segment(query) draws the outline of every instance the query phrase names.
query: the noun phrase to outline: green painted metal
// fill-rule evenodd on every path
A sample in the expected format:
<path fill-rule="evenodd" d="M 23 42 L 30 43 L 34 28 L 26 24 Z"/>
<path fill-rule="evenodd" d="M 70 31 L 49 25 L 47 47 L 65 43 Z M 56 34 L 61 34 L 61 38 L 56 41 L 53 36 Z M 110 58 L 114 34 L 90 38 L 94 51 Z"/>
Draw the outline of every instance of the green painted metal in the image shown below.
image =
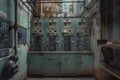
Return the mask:
<path fill-rule="evenodd" d="M 92 75 L 93 73 L 93 54 L 89 52 L 88 53 L 72 52 L 67 51 L 69 52 L 62 51 L 64 52 L 51 52 L 47 51 L 49 52 L 38 53 L 40 52 L 37 53 L 31 52 L 28 54 L 28 74 L 31 75 L 47 76 L 71 76 L 86 75 Z"/>
<path fill-rule="evenodd" d="M 89 51 L 90 50 L 89 43 L 90 43 L 89 38 L 90 40 L 89 29 L 90 31 L 89 25 L 87 25 L 87 19 L 85 18 L 39 18 L 34 18 L 31 23 L 31 49 L 29 50 L 33 51 L 31 54 L 31 51 L 28 55 L 28 73 L 31 74 L 35 75 L 36 74 L 44 76 L 71 76 L 84 75 L 88 75 L 93 74 L 93 54 L 89 52 L 85 54 L 83 53 L 85 52 L 81 53 L 79 51 Z M 49 35 L 56 35 L 55 33 L 49 34 L 49 22 L 52 21 L 53 19 L 56 24 L 57 36 L 57 42 L 55 43 L 57 47 L 56 50 L 50 51 L 49 50 L 50 45 L 48 44 L 52 42 L 53 41 L 49 42 Z M 85 26 L 87 30 L 85 34 L 83 34 L 77 31 L 79 26 L 80 26 L 79 23 L 82 23 L 83 21 L 86 25 L 87 26 Z M 73 32 L 64 33 L 63 30 L 65 30 L 65 27 L 63 27 L 67 25 L 63 25 L 66 23 L 71 24 L 67 27 L 70 27 L 67 29 L 72 31 Z M 41 42 L 39 42 L 39 39 L 35 40 L 36 36 L 38 36 L 42 38 Z M 64 42 L 64 38 L 68 37 L 66 36 L 70 36 L 70 40 L 69 38 L 68 41 Z M 67 45 L 69 48 L 70 46 L 69 50 L 65 51 L 64 47 Z M 41 44 L 41 49 L 35 50 L 35 46 L 36 47 L 40 48 L 39 45 L 40 47 Z M 37 27 L 38 27 L 36 32 L 33 32 L 33 30 Z M 36 23 L 41 23 L 41 25 L 37 25 L 36 27 Z M 39 29 L 43 30 L 42 31 L 42 33 L 39 32 Z M 37 43 L 38 46 L 37 47 L 35 43 Z M 82 49 L 78 49 L 79 46 Z M 77 53 L 73 51 L 78 51 L 78 52 Z M 80 44 L 77 43 L 80 42 Z M 41 28 L 39 27 L 42 26 Z M 79 41 L 77 40 L 80 39 Z M 71 43 L 66 43 L 69 42 Z M 40 53 L 38 52 L 41 51 Z M 61 51 L 63 52 L 58 52 Z M 68 23 L 67 21 L 68 19 Z M 69 22 L 70 20 L 70 23 Z M 72 51 L 74 52 L 71 52 Z"/>
<path fill-rule="evenodd" d="M 40 50 L 36 50 L 38 51 L 49 51 L 49 46 L 50 48 L 49 43 L 50 43 L 49 40 L 49 34 L 48 36 L 49 28 L 49 21 L 51 20 L 55 20 L 56 24 L 57 36 L 56 40 L 57 38 L 57 44 L 56 42 L 57 47 L 56 50 L 53 51 L 64 51 L 64 35 L 62 31 L 64 28 L 63 29 L 64 25 L 64 21 L 66 20 L 70 20 L 71 25 L 72 29 L 70 30 L 74 31 L 70 34 L 67 33 L 66 35 L 70 35 L 71 36 L 70 39 L 70 43 L 72 44 L 67 46 L 71 47 L 70 51 L 77 51 L 79 50 L 78 47 L 78 40 L 80 36 L 81 40 L 81 44 L 82 43 L 85 45 L 80 44 L 80 47 L 85 47 L 80 50 L 91 50 L 90 49 L 90 38 L 89 31 L 90 33 L 89 29 L 90 31 L 89 25 L 87 25 L 88 21 L 86 18 L 40 18 L 42 19 L 36 18 L 38 19 L 34 18 L 31 23 L 31 51 L 33 51 L 36 49 L 33 48 L 38 46 L 34 46 L 36 41 L 37 42 L 39 41 L 33 39 L 37 38 L 35 37 L 37 36 L 41 36 L 42 40 L 41 39 L 41 43 L 38 43 L 37 44 L 42 46 Z M 79 33 L 79 34 L 78 36 L 77 30 L 80 22 L 83 22 L 81 21 L 85 21 L 86 25 L 87 32 L 86 33 L 86 34 Z M 35 33 L 33 31 L 36 26 L 35 27 L 35 23 L 41 23 L 42 28 L 41 29 L 39 24 L 38 26 L 42 31 L 41 35 L 40 33 L 39 35 L 39 31 Z M 54 32 L 53 35 L 55 35 Z"/>

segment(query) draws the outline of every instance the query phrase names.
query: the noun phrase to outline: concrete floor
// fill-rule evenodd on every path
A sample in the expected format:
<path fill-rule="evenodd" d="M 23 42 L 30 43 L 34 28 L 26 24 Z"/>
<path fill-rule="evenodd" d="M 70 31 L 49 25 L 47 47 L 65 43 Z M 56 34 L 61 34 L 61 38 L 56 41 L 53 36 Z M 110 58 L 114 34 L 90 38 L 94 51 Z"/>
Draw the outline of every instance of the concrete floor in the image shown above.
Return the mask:
<path fill-rule="evenodd" d="M 96 80 L 93 78 L 30 78 L 27 80 Z"/>

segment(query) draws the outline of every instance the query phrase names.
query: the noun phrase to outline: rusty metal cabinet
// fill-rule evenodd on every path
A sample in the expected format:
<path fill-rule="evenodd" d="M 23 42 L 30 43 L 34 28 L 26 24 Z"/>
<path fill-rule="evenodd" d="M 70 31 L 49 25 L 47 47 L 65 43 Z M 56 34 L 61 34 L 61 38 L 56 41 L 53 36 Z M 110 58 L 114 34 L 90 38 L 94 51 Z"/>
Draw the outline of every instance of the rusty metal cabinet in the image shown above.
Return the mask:
<path fill-rule="evenodd" d="M 93 73 L 93 54 L 91 53 L 83 53 L 67 52 L 51 52 L 47 51 L 49 52 L 33 53 L 29 53 L 28 56 L 28 74 L 31 75 L 38 74 L 36 75 L 43 76 L 71 76 L 86 75 L 92 75 Z"/>

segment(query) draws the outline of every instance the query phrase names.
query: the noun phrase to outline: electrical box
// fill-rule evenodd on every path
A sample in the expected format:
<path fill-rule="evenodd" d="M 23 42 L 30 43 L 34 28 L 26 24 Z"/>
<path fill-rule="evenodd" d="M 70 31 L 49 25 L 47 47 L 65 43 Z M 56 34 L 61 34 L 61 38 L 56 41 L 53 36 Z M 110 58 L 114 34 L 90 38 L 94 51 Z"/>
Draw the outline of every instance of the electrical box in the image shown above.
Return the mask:
<path fill-rule="evenodd" d="M 7 16 L 5 12 L 4 14 L 4 12 L 0 10 L 0 80 L 1 80 L 1 77 L 3 69 L 6 63 L 7 60 L 8 62 L 8 57 L 6 56 L 9 56 L 12 51 L 13 43 L 13 32 L 11 24 L 12 24 L 11 21 L 7 20 L 6 18 Z"/>
<path fill-rule="evenodd" d="M 67 34 L 72 35 L 73 34 L 73 30 L 71 21 L 69 20 L 64 20 L 63 24 L 62 31 L 63 34 Z"/>
<path fill-rule="evenodd" d="M 34 26 L 32 32 L 33 34 L 37 34 L 42 35 L 42 22 L 40 21 L 34 21 Z"/>
<path fill-rule="evenodd" d="M 64 47 L 65 52 L 66 51 L 70 51 L 71 49 L 71 35 L 64 34 L 64 41 L 63 39 Z"/>
<path fill-rule="evenodd" d="M 25 28 L 21 26 L 18 28 L 18 44 L 24 44 L 24 46 L 27 42 L 27 28 Z"/>
<path fill-rule="evenodd" d="M 57 25 L 55 20 L 50 20 L 49 23 L 48 30 L 48 34 L 52 34 L 57 35 Z"/>
<path fill-rule="evenodd" d="M 71 38 L 73 34 L 73 30 L 71 20 L 67 19 L 65 21 L 64 19 L 62 31 L 63 35 L 63 42 L 64 50 L 67 51 L 71 50 L 71 42 L 72 44 Z"/>
<path fill-rule="evenodd" d="M 87 29 L 86 22 L 79 22 L 78 28 L 77 31 L 78 34 L 87 34 Z"/>
<path fill-rule="evenodd" d="M 56 51 L 57 45 L 57 36 L 55 35 L 50 34 L 49 37 L 49 51 Z"/>
<path fill-rule="evenodd" d="M 56 51 L 57 43 L 57 28 L 56 21 L 54 20 L 49 20 L 48 32 L 49 44 L 49 51 Z"/>
<path fill-rule="evenodd" d="M 86 51 L 89 50 L 89 40 L 88 35 L 78 35 L 78 39 L 77 44 L 78 46 L 77 47 L 79 51 L 84 51 L 82 50 Z"/>
<path fill-rule="evenodd" d="M 7 48 L 11 48 L 13 43 L 12 40 L 13 37 L 12 36 L 13 32 L 12 34 L 11 22 L 5 19 L 1 18 L 0 19 L 0 49 Z"/>
<path fill-rule="evenodd" d="M 89 50 L 89 43 L 90 45 L 89 41 L 90 43 L 89 39 L 88 28 L 86 24 L 86 20 L 85 19 L 81 19 L 81 21 L 80 19 L 78 23 L 77 34 L 78 38 L 77 43 L 77 49 L 80 51 L 85 50 Z"/>
<path fill-rule="evenodd" d="M 89 43 L 90 45 L 88 30 L 89 32 L 89 29 L 87 25 L 87 22 L 85 18 L 42 18 L 40 19 L 36 18 L 38 19 L 33 19 L 31 28 L 31 46 L 30 50 L 37 51 L 74 51 L 72 50 L 77 51 L 89 50 Z"/>
<path fill-rule="evenodd" d="M 34 51 L 41 51 L 41 46 L 42 48 L 41 44 L 42 40 L 41 38 L 43 38 L 39 35 L 37 36 L 35 36 L 34 39 L 33 45 Z"/>
<path fill-rule="evenodd" d="M 33 26 L 31 30 L 32 34 L 31 35 L 32 38 L 31 43 L 31 50 L 36 51 L 41 51 L 42 50 L 41 46 L 42 48 L 43 36 L 42 23 L 40 20 L 34 20 L 33 22 Z"/>

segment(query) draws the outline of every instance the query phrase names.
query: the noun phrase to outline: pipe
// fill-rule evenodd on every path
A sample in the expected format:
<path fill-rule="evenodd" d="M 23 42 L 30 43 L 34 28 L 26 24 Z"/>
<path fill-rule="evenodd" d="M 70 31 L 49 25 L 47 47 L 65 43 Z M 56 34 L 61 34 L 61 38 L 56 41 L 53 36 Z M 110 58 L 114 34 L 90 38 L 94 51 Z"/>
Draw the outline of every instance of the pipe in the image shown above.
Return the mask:
<path fill-rule="evenodd" d="M 33 14 L 34 11 L 37 15 L 37 12 L 35 8 L 31 3 L 32 2 L 27 0 L 27 2 L 22 2 L 24 1 L 20 0 L 25 7 Z M 31 7 L 33 10 L 33 12 L 28 6 L 24 3 L 28 3 Z"/>
<path fill-rule="evenodd" d="M 14 50 L 16 56 L 17 54 L 17 31 L 18 27 L 17 20 L 18 20 L 17 13 L 17 9 L 18 5 L 17 4 L 17 0 L 14 0 L 14 5 L 15 9 L 14 14 L 15 12 L 15 17 L 14 15 L 15 19 L 14 30 Z"/>
<path fill-rule="evenodd" d="M 35 8 L 31 3 L 31 2 L 27 0 L 28 4 L 32 7 L 33 11 L 35 11 L 37 13 L 36 9 Z"/>
<path fill-rule="evenodd" d="M 21 0 L 20 0 L 25 7 L 32 13 L 34 12 L 24 3 L 26 2 L 24 2 Z"/>
<path fill-rule="evenodd" d="M 37 10 L 35 8 L 31 3 L 31 2 L 27 0 L 28 3 L 36 14 L 37 14 Z"/>
<path fill-rule="evenodd" d="M 17 0 L 14 0 L 15 10 L 15 24 L 17 24 Z"/>

